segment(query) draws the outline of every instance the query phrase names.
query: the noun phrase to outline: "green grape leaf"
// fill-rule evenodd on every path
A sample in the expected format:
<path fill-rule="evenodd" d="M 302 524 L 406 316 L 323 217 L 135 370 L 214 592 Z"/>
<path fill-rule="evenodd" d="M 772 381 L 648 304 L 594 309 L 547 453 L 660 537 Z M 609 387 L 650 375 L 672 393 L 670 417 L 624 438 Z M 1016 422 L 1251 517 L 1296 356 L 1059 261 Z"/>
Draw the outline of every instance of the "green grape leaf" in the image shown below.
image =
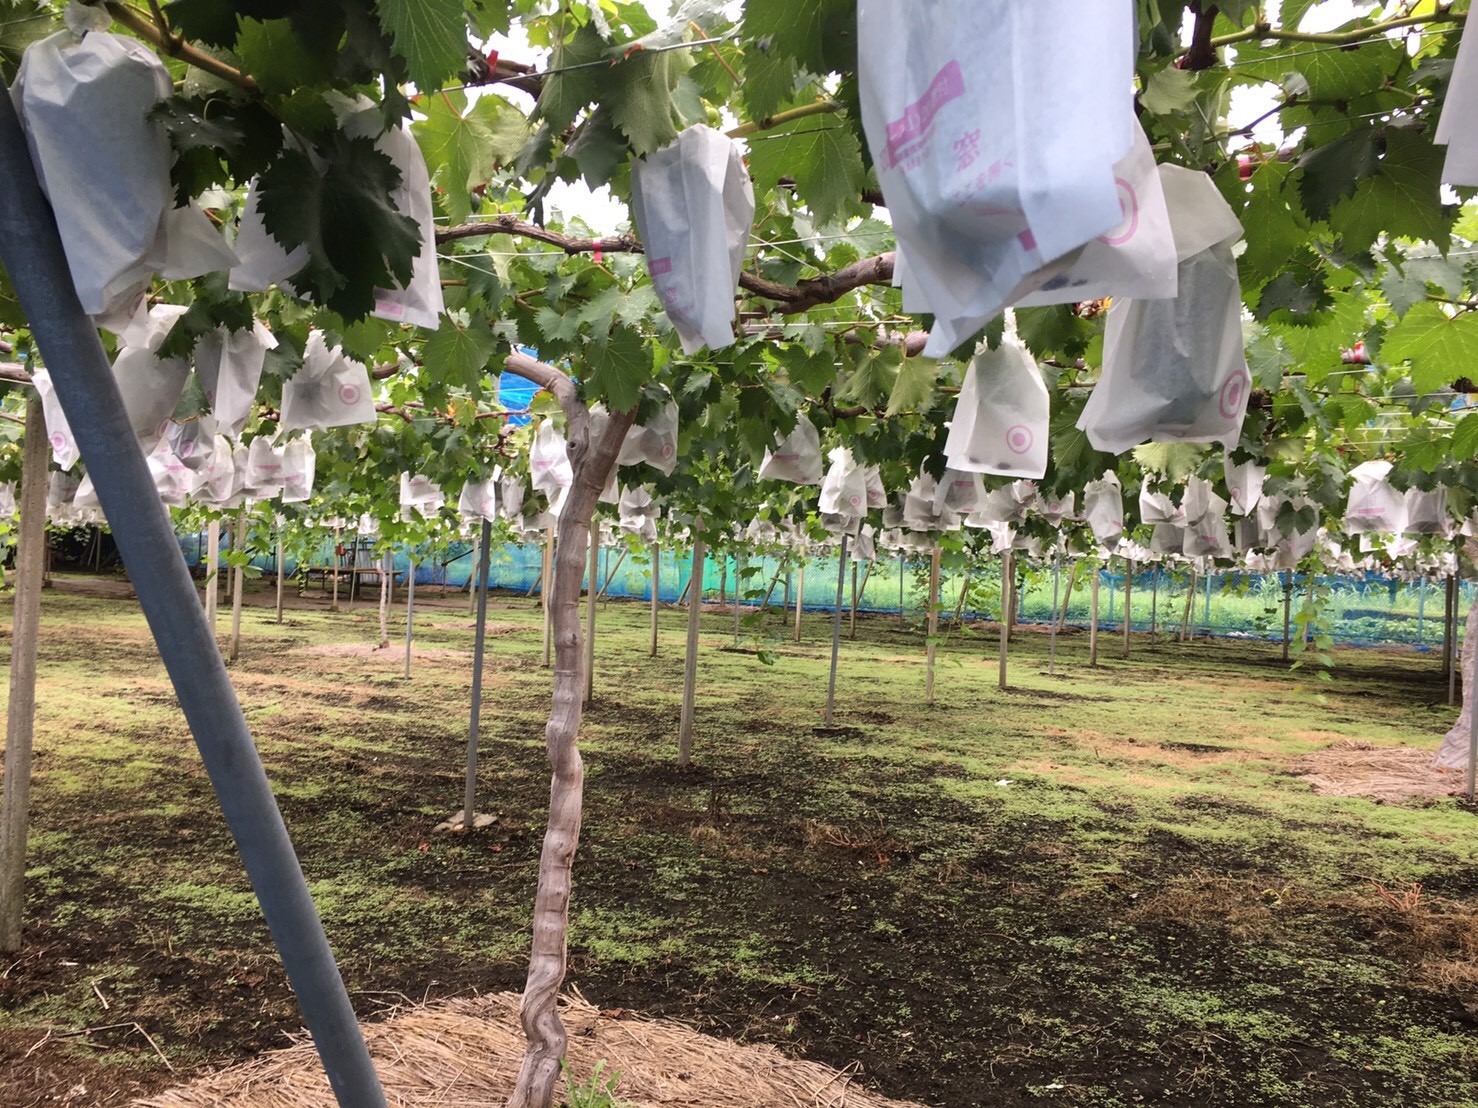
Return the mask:
<path fill-rule="evenodd" d="M 465 222 L 470 214 L 470 189 L 487 181 L 496 163 L 492 132 L 482 117 L 488 113 L 484 111 L 465 112 L 466 97 L 459 92 L 424 98 L 422 106 L 426 118 L 412 123 L 412 131 L 426 160 L 428 172 L 444 191 L 444 205 L 449 220 L 454 224 Z M 484 101 L 494 101 L 490 107 L 495 114 L 497 97 L 483 97 L 476 106 L 480 109 Z"/>
<path fill-rule="evenodd" d="M 872 409 L 886 402 L 893 392 L 903 361 L 902 347 L 891 344 L 884 345 L 863 347 L 853 352 L 853 367 L 846 375 L 836 394 L 836 400 L 841 403 Z"/>
<path fill-rule="evenodd" d="M 258 178 L 259 204 L 268 232 L 288 250 L 306 244 L 310 260 L 292 280 L 296 287 L 352 322 L 368 314 L 374 306 L 375 289 L 407 284 L 411 280 L 412 264 L 422 245 L 416 221 L 398 211 L 390 195 L 400 182 L 399 169 L 367 138 L 350 138 L 336 131 L 316 150 L 324 162 L 322 170 L 315 167 L 306 153 L 288 149 Z"/>
<path fill-rule="evenodd" d="M 170 24 L 189 40 L 217 47 L 230 48 L 236 41 L 239 15 L 243 20 L 270 20 L 284 18 L 292 14 L 297 5 L 294 0 L 172 0 L 163 6 Z"/>
<path fill-rule="evenodd" d="M 1197 92 L 1194 73 L 1171 65 L 1157 71 L 1150 76 L 1139 99 L 1142 106 L 1145 110 L 1156 115 L 1166 115 L 1185 110 L 1195 103 Z"/>
<path fill-rule="evenodd" d="M 289 93 L 301 85 L 315 84 L 325 76 L 317 60 L 303 45 L 290 20 L 283 18 L 263 21 L 243 18 L 235 47 L 243 72 L 253 78 L 260 89 L 268 95 L 281 95 Z"/>
<path fill-rule="evenodd" d="M 652 356 L 640 334 L 618 323 L 607 337 L 594 345 L 589 361 L 591 372 L 587 382 L 591 399 L 604 400 L 611 411 L 624 411 L 636 407 L 640 400 L 642 388 L 651 377 L 653 366 Z"/>
<path fill-rule="evenodd" d="M 919 357 L 904 357 L 890 396 L 885 415 L 890 418 L 904 412 L 925 413 L 931 409 L 940 366 L 936 359 Z"/>
<path fill-rule="evenodd" d="M 424 369 L 443 382 L 460 386 L 476 393 L 481 391 L 481 379 L 497 349 L 497 342 L 484 324 L 475 321 L 465 326 L 444 315 L 436 332 L 428 338 L 422 349 Z"/>
<path fill-rule="evenodd" d="M 469 46 L 463 0 L 375 0 L 375 9 L 381 24 L 391 37 L 394 53 L 405 61 L 409 78 L 422 90 L 438 89 L 450 78 L 467 70 Z"/>
<path fill-rule="evenodd" d="M 1409 362 L 1412 385 L 1418 393 L 1425 393 L 1450 383 L 1478 361 L 1478 314 L 1463 312 L 1451 317 L 1436 303 L 1415 304 L 1388 332 L 1382 350 L 1382 357 L 1392 365 Z"/>
<path fill-rule="evenodd" d="M 1313 322 L 1331 305 L 1332 299 L 1327 290 L 1324 272 L 1316 270 L 1286 270 L 1275 277 L 1264 286 L 1253 314 L 1257 320 L 1266 322 L 1272 320 L 1302 324 Z"/>
<path fill-rule="evenodd" d="M 1377 173 L 1380 166 L 1375 130 L 1364 124 L 1328 144 L 1306 152 L 1298 158 L 1297 165 L 1302 171 L 1299 181 L 1300 197 L 1305 211 L 1312 220 L 1321 221 L 1327 219 L 1338 201 L 1353 195 L 1360 181 Z"/>
<path fill-rule="evenodd" d="M 865 180 L 859 143 L 851 127 L 837 118 L 821 117 L 806 121 L 794 131 L 756 135 L 751 138 L 749 164 L 757 195 L 763 195 L 784 178 L 794 179 L 796 192 L 820 224 L 862 212 L 860 196 Z"/>
<path fill-rule="evenodd" d="M 555 48 L 550 61 L 550 73 L 545 77 L 536 106 L 534 117 L 547 123 L 552 133 L 562 133 L 573 123 L 576 117 L 600 92 L 608 67 L 596 63 L 605 61 L 606 45 L 592 25 L 584 24 L 570 37 Z"/>
<path fill-rule="evenodd" d="M 639 53 L 616 63 L 607 76 L 603 100 L 609 106 L 612 120 L 619 131 L 625 135 L 634 154 L 642 157 L 667 145 L 677 137 L 680 122 L 673 93 L 678 78 L 689 63 L 679 51 L 656 54 Z"/>
<path fill-rule="evenodd" d="M 1341 234 L 1343 247 L 1348 254 L 1367 250 L 1383 232 L 1395 236 L 1430 241 L 1445 251 L 1450 241 L 1450 218 L 1440 198 L 1443 152 L 1412 129 L 1390 127 L 1385 130 L 1385 148 L 1376 173 L 1360 182 L 1351 196 L 1337 203 L 1330 216 L 1331 226 Z"/>
<path fill-rule="evenodd" d="M 1452 458 L 1459 460 L 1471 459 L 1478 455 L 1478 420 L 1469 415 L 1457 421 L 1452 433 L 1451 446 Z"/>
<path fill-rule="evenodd" d="M 1259 165 L 1250 178 L 1251 191 L 1238 191 L 1244 203 L 1236 213 L 1244 228 L 1248 229 L 1246 250 L 1239 259 L 1239 272 L 1244 288 L 1255 288 L 1279 271 L 1287 262 L 1288 258 L 1302 247 L 1308 236 L 1309 222 L 1302 208 L 1290 203 L 1294 196 L 1286 185 L 1292 165 L 1274 159 Z"/>
<path fill-rule="evenodd" d="M 751 119 L 762 120 L 773 114 L 795 95 L 798 72 L 794 58 L 775 50 L 763 51 L 752 48 L 746 53 L 742 97 Z"/>
<path fill-rule="evenodd" d="M 776 53 L 792 57 L 805 69 L 819 75 L 828 72 L 828 35 L 844 27 L 849 16 L 854 15 L 853 0 L 747 0 L 744 11 L 744 29 L 747 52 Z M 849 47 L 855 59 L 856 33 L 843 49 Z"/>

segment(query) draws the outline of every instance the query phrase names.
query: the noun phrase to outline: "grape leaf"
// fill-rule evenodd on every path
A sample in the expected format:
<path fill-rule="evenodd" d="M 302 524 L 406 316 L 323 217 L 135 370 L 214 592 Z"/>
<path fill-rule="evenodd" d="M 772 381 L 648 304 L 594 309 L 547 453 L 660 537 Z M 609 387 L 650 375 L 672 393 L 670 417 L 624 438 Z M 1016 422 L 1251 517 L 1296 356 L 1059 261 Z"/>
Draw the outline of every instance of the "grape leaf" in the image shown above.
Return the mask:
<path fill-rule="evenodd" d="M 1415 304 L 1387 335 L 1381 352 L 1390 365 L 1409 361 L 1412 386 L 1419 393 L 1426 393 L 1451 382 L 1478 362 L 1478 315 L 1465 311 L 1450 318 L 1438 303 Z"/>
<path fill-rule="evenodd" d="M 625 411 L 635 407 L 640 401 L 642 388 L 650 378 L 653 367 L 652 358 L 640 334 L 618 323 L 606 339 L 595 344 L 589 361 L 591 372 L 587 382 L 591 399 L 604 400 L 612 411 Z"/>
<path fill-rule="evenodd" d="M 480 392 L 482 377 L 496 351 L 497 343 L 483 323 L 474 322 L 465 326 L 444 315 L 437 330 L 424 344 L 422 354 L 425 368 L 447 383 L 459 385 L 474 393 Z"/>
<path fill-rule="evenodd" d="M 1330 216 L 1331 227 L 1341 233 L 1344 250 L 1350 254 L 1368 249 L 1382 233 L 1430 241 L 1445 251 L 1450 242 L 1450 217 L 1440 198 L 1443 152 L 1412 129 L 1388 127 L 1385 132 L 1385 148 L 1376 173 L 1359 183 L 1353 195 L 1337 204 Z"/>
<path fill-rule="evenodd" d="M 335 131 L 316 149 L 324 165 L 318 170 L 305 152 L 287 150 L 258 178 L 259 204 L 268 232 L 288 250 L 306 244 L 310 261 L 292 278 L 295 286 L 352 322 L 373 309 L 376 289 L 409 283 L 414 258 L 422 246 L 417 222 L 397 210 L 390 195 L 400 182 L 399 169 L 367 138 L 351 138 Z"/>
<path fill-rule="evenodd" d="M 828 72 L 827 30 L 855 10 L 851 0 L 749 0 L 744 8 L 744 32 L 748 51 L 775 52 L 794 58 L 804 68 L 818 75 Z M 855 58 L 855 37 L 850 45 Z"/>
<path fill-rule="evenodd" d="M 752 48 L 746 55 L 742 96 L 751 119 L 762 120 L 771 115 L 794 96 L 798 73 L 795 60 L 786 54 L 773 50 L 765 51 Z"/>
<path fill-rule="evenodd" d="M 375 0 L 375 8 L 381 24 L 391 35 L 394 53 L 405 60 L 409 77 L 419 88 L 427 91 L 439 88 L 451 77 L 464 71 L 468 65 L 469 47 L 463 0 Z"/>
<path fill-rule="evenodd" d="M 465 113 L 465 97 L 460 92 L 425 98 L 422 105 L 426 118 L 412 123 L 412 133 L 419 143 L 430 174 L 445 192 L 444 203 L 448 218 L 453 224 L 465 222 L 471 213 L 469 189 L 488 180 L 495 163 L 491 130 L 476 111 Z M 486 96 L 479 100 L 479 109 L 484 100 L 497 100 Z"/>
<path fill-rule="evenodd" d="M 299 86 L 318 83 L 325 75 L 314 57 L 302 44 L 290 20 L 284 18 L 268 20 L 242 19 L 235 49 L 240 59 L 242 71 L 253 78 L 261 90 L 269 95 L 287 94 Z"/>
<path fill-rule="evenodd" d="M 935 389 L 941 364 L 935 359 L 918 356 L 904 358 L 894 386 L 890 394 L 886 414 L 890 418 L 903 412 L 925 413 L 932 409 Z"/>
<path fill-rule="evenodd" d="M 1381 168 L 1374 129 L 1361 125 L 1333 142 L 1306 152 L 1298 158 L 1297 165 L 1302 171 L 1299 182 L 1301 202 L 1311 220 L 1325 220 L 1338 201 L 1353 194 L 1359 181 L 1376 173 Z"/>
<path fill-rule="evenodd" d="M 1157 71 L 1150 76 L 1139 99 L 1142 106 L 1145 110 L 1156 115 L 1165 115 L 1185 110 L 1195 102 L 1197 92 L 1194 81 L 1194 73 L 1189 70 L 1183 70 L 1171 65 Z"/>
<path fill-rule="evenodd" d="M 605 59 L 605 44 L 593 26 L 585 23 L 568 39 L 556 46 L 550 61 L 550 73 L 545 77 L 533 117 L 546 121 L 552 133 L 561 133 L 571 125 L 576 117 L 599 93 L 604 66 L 595 65 Z"/>
<path fill-rule="evenodd" d="M 618 130 L 625 135 L 634 154 L 642 157 L 667 145 L 677 136 L 680 121 L 674 101 L 673 91 L 678 79 L 689 64 L 682 51 L 657 54 L 638 53 L 614 66 L 607 80 L 604 101 Z"/>
<path fill-rule="evenodd" d="M 749 163 L 757 194 L 763 194 L 776 185 L 782 177 L 794 179 L 797 196 L 805 202 L 820 225 L 837 218 L 862 213 L 860 197 L 865 177 L 858 140 L 851 127 L 833 118 L 823 117 L 807 121 L 795 131 L 757 135 L 750 139 Z"/>
<path fill-rule="evenodd" d="M 1478 420 L 1467 415 L 1457 421 L 1452 434 L 1451 446 L 1452 458 L 1459 460 L 1471 459 L 1478 455 Z"/>

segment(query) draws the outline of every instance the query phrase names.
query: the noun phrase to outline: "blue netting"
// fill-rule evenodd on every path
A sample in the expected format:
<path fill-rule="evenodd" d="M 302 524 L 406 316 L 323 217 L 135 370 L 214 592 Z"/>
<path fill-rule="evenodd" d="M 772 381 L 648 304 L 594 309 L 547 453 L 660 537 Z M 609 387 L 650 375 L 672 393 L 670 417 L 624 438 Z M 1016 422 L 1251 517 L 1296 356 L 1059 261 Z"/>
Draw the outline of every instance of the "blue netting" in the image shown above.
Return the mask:
<path fill-rule="evenodd" d="M 1405 643 L 1423 650 L 1441 646 L 1444 587 L 1440 582 L 1403 583 L 1395 578 L 1318 577 L 1316 586 L 1330 590 L 1322 615 L 1337 642 L 1348 645 Z M 1189 625 L 1199 634 L 1282 640 L 1284 575 L 1226 573 L 1196 580 Z M 803 588 L 803 608 L 830 612 L 836 599 L 837 559 L 820 557 L 808 563 L 804 573 L 784 571 L 775 559 L 743 559 L 743 589 L 747 603 L 758 603 L 767 593 L 772 606 L 794 603 L 795 590 Z M 923 618 L 927 602 L 927 560 L 904 559 L 884 558 L 857 573 L 859 611 Z M 1186 612 L 1189 574 L 1158 569 L 1135 573 L 1131 589 L 1132 627 L 1137 630 L 1179 628 Z M 599 580 L 610 597 L 650 598 L 651 552 L 631 553 L 615 547 L 600 551 Z M 516 592 L 537 592 L 542 566 L 541 546 L 509 544 L 494 548 L 490 561 L 491 587 Z M 473 570 L 470 542 L 420 557 L 416 564 L 416 584 L 464 589 Z M 1019 599 L 1019 618 L 1024 622 L 1048 622 L 1053 609 L 1053 575 L 1050 568 L 1031 572 Z M 706 599 L 734 598 L 738 565 L 733 557 L 709 554 L 702 591 Z M 691 569 L 690 557 L 662 552 L 659 576 L 661 600 L 676 603 L 686 592 Z M 1100 574 L 1100 628 L 1122 628 L 1124 575 L 1105 571 Z M 977 581 L 981 587 L 962 611 L 967 618 L 998 619 L 999 567 L 992 564 Z M 1059 573 L 1059 607 L 1066 598 L 1068 623 L 1086 627 L 1090 617 L 1090 586 L 1082 573 L 1067 599 L 1068 570 Z M 964 576 L 947 573 L 941 581 L 940 604 L 947 613 L 955 612 Z M 188 563 L 197 566 L 204 536 L 188 535 L 179 538 Z M 1298 613 L 1310 584 L 1303 575 L 1292 575 L 1292 611 Z M 1464 581 L 1459 588 L 1459 629 L 1474 598 L 1475 585 Z M 402 552 L 393 559 L 398 582 L 403 584 L 410 559 Z M 327 539 L 311 562 L 321 566 L 332 560 L 332 543 Z M 849 566 L 844 585 L 844 605 L 851 602 L 852 574 Z M 254 561 L 264 573 L 276 570 L 271 556 Z M 357 555 L 362 566 L 374 563 L 366 546 Z"/>

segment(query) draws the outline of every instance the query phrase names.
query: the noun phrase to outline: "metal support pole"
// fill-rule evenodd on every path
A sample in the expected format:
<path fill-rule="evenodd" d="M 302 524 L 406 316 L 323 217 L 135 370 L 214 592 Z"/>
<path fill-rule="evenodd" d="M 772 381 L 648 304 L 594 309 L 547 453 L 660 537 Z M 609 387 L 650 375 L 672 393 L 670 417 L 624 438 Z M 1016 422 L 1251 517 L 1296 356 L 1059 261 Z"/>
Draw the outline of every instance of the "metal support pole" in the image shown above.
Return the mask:
<path fill-rule="evenodd" d="M 479 557 L 476 569 L 474 592 L 477 600 L 468 748 L 463 813 L 465 831 L 473 830 L 475 815 L 475 798 L 485 644 L 485 635 L 490 557 L 491 522 L 484 518 L 481 524 Z"/>
<path fill-rule="evenodd" d="M 279 529 L 277 540 L 277 571 L 276 594 L 276 623 L 281 625 L 283 617 L 283 601 L 285 578 L 285 554 L 283 540 Z"/>
<path fill-rule="evenodd" d="M 168 514 L 158 496 L 95 328 L 82 310 L 68 270 L 54 216 L 40 190 L 8 88 L 0 78 L 0 253 L 41 354 L 51 369 L 55 389 L 114 534 L 115 541 L 243 860 L 338 1103 L 355 1108 L 377 1108 L 386 1102 L 341 979 L 210 626 L 204 618 Z"/>
<path fill-rule="evenodd" d="M 840 630 L 847 561 L 847 537 L 844 533 L 841 539 L 840 552 L 838 558 L 838 568 L 836 598 L 834 609 L 832 649 L 825 717 L 826 726 L 831 726 L 833 721 L 834 704 L 839 655 Z"/>

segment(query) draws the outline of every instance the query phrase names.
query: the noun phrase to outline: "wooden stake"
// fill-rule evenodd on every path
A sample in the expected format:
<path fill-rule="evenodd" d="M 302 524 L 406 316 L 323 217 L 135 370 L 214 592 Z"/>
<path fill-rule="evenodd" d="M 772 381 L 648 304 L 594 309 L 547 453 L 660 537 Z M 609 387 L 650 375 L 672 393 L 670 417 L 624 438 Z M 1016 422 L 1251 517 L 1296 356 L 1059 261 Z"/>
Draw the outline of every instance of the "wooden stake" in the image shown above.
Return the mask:
<path fill-rule="evenodd" d="M 341 566 L 341 561 L 338 551 L 340 545 L 341 529 L 337 525 L 334 529 L 334 542 L 332 566 L 332 595 L 330 611 L 339 612 L 339 577 Z"/>
<path fill-rule="evenodd" d="M 659 544 L 652 544 L 650 612 L 650 655 L 655 658 L 658 653 L 658 615 L 660 572 L 660 548 Z"/>
<path fill-rule="evenodd" d="M 1130 656 L 1130 652 L 1132 625 L 1132 584 L 1134 569 L 1134 559 L 1126 559 L 1123 636 L 1122 657 L 1127 660 Z"/>
<path fill-rule="evenodd" d="M 805 577 L 805 563 L 803 559 L 798 567 L 797 578 L 797 585 L 795 593 L 794 640 L 799 643 L 802 638 L 802 617 Z"/>
<path fill-rule="evenodd" d="M 238 659 L 240 646 L 244 580 L 244 568 L 240 565 L 234 565 L 232 573 L 232 627 L 228 661 L 234 662 Z M 245 516 L 246 510 L 243 505 L 238 511 L 236 524 L 233 537 L 233 551 L 239 558 L 246 551 L 246 529 Z"/>
<path fill-rule="evenodd" d="M 599 592 L 599 582 L 600 530 L 598 526 L 593 525 L 590 529 L 586 624 L 585 635 L 585 675 L 583 699 L 586 704 L 590 702 L 593 692 L 594 650 L 597 600 Z"/>
<path fill-rule="evenodd" d="M 695 709 L 696 667 L 701 609 L 701 586 L 693 592 L 698 601 L 689 605 L 683 693 L 680 723 L 679 746 L 679 766 L 687 766 L 690 762 Z M 704 570 L 705 546 L 701 539 L 695 539 L 692 556 L 692 578 L 701 581 Z"/>
<path fill-rule="evenodd" d="M 209 522 L 207 534 L 207 575 L 205 599 L 205 607 L 206 617 L 213 636 L 216 632 L 216 619 L 219 577 L 220 537 L 220 524 L 218 519 L 213 519 Z"/>
<path fill-rule="evenodd" d="M 554 531 L 551 527 L 546 533 L 543 555 L 540 601 L 543 613 L 543 668 L 549 668 L 551 664 L 552 634 L 552 610 L 551 599 L 554 588 Z"/>
<path fill-rule="evenodd" d="M 1094 668 L 1097 664 L 1097 649 L 1100 581 L 1101 573 L 1096 563 L 1092 569 L 1091 588 L 1089 638 L 1089 665 Z"/>
<path fill-rule="evenodd" d="M 840 631 L 847 560 L 847 537 L 844 533 L 841 538 L 840 552 L 838 558 L 838 571 L 836 597 L 834 606 L 832 648 L 825 716 L 825 725 L 830 727 L 833 721 L 835 694 L 839 655 Z"/>
<path fill-rule="evenodd" d="M 1057 616 L 1060 587 L 1060 555 L 1054 552 L 1053 565 L 1053 594 L 1052 617 L 1049 629 L 1049 675 L 1055 675 L 1055 661 L 1056 643 L 1058 632 L 1058 620 Z"/>
<path fill-rule="evenodd" d="M 410 679 L 413 637 L 413 624 L 416 570 L 416 564 L 413 558 L 408 555 L 407 586 L 407 610 L 404 673 L 405 679 Z"/>
<path fill-rule="evenodd" d="M 13 613 L 6 740 L 4 756 L 3 798 L 0 802 L 0 951 L 12 954 L 21 948 L 24 910 L 26 866 L 41 588 L 44 563 L 48 454 L 44 415 L 39 397 L 33 390 L 28 397 L 23 451 L 16 579 Z"/>
<path fill-rule="evenodd" d="M 927 619 L 926 672 L 926 704 L 932 706 L 934 702 L 934 675 L 937 650 L 938 608 L 940 569 L 940 547 L 935 545 L 931 554 L 929 590 L 929 605 Z"/>
<path fill-rule="evenodd" d="M 1002 690 L 1007 689 L 1009 630 L 1009 614 L 1015 605 L 1013 595 L 1015 587 L 1013 559 L 1013 552 L 1007 551 L 1002 553 L 1001 610 L 999 648 L 999 668 L 998 687 Z"/>
<path fill-rule="evenodd" d="M 1064 629 L 1071 598 L 1078 575 L 1081 559 L 1074 558 L 1071 565 L 1065 593 L 1063 597 L 1060 612 L 1057 618 L 1056 627 L 1059 632 Z"/>

